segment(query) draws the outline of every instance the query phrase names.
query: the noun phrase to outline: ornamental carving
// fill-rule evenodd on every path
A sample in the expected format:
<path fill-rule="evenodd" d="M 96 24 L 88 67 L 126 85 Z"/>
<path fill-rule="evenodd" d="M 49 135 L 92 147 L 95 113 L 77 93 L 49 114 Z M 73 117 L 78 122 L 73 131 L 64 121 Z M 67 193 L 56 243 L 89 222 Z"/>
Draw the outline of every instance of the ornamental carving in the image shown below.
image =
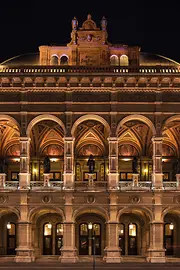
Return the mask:
<path fill-rule="evenodd" d="M 140 202 L 140 197 L 138 196 L 132 196 L 130 200 L 132 202 L 130 203 L 136 204 Z"/>
<path fill-rule="evenodd" d="M 51 196 L 46 195 L 42 197 L 42 202 L 45 203 L 50 203 L 51 201 Z"/>

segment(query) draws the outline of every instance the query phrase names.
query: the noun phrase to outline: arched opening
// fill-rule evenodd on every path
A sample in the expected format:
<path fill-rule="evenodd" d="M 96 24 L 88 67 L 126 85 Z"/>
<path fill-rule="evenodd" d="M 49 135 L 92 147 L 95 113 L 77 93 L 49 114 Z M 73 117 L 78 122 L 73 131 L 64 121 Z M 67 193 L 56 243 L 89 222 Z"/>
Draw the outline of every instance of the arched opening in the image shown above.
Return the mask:
<path fill-rule="evenodd" d="M 151 179 L 153 167 L 152 158 L 152 138 L 153 134 L 151 129 L 148 124 L 142 121 L 135 119 L 127 119 L 121 126 L 118 130 L 118 143 L 119 165 L 120 185 L 123 187 L 125 183 L 129 182 L 129 185 L 133 184 L 133 174 L 138 174 L 138 180 L 137 185 L 144 183 L 151 185 Z"/>
<path fill-rule="evenodd" d="M 162 132 L 163 136 L 162 157 L 162 164 L 163 176 L 164 188 L 168 188 L 170 184 L 176 187 L 177 175 L 180 174 L 180 157 L 179 152 L 180 154 L 179 139 L 180 118 L 180 116 L 168 118 L 163 128 Z"/>
<path fill-rule="evenodd" d="M 17 187 L 18 185 L 20 166 L 20 144 L 19 139 L 20 141 L 20 135 L 19 126 L 17 122 L 12 118 L 8 116 L 2 115 L 0 118 L 0 131 L 1 135 L 0 156 L 0 173 L 1 173 L 5 174 L 5 178 L 3 178 L 1 185 L 4 186 L 8 186 Z"/>
<path fill-rule="evenodd" d="M 179 216 L 180 218 L 180 210 L 178 209 L 173 209 L 169 211 L 165 214 L 164 219 L 164 241 L 165 255 L 168 257 L 179 257 L 180 255 L 180 234 L 178 229 L 180 225 Z"/>
<path fill-rule="evenodd" d="M 150 220 L 148 216 L 143 209 L 130 209 L 129 211 L 127 210 L 120 215 L 119 224 L 119 245 L 122 250 L 122 255 L 128 255 L 133 256 L 140 255 L 145 257 L 148 255 L 148 251 L 150 239 L 150 230 L 149 226 Z"/>
<path fill-rule="evenodd" d="M 44 173 L 49 173 L 49 185 L 55 187 L 59 185 L 63 181 L 64 161 L 64 140 L 63 142 L 64 135 L 64 131 L 62 126 L 57 122 L 53 120 L 47 120 L 42 118 L 42 119 L 34 123 L 31 128 L 29 132 L 31 141 L 30 142 L 30 155 L 31 159 L 30 163 L 31 183 L 33 187 L 43 184 L 44 178 Z M 48 171 L 45 171 L 44 163 L 48 156 L 50 164 Z"/>
<path fill-rule="evenodd" d="M 113 66 L 119 66 L 119 59 L 117 55 L 112 55 L 110 58 L 110 64 Z"/>
<path fill-rule="evenodd" d="M 105 247 L 105 219 L 98 215 L 93 213 L 91 214 L 87 213 L 89 214 L 83 214 L 77 217 L 76 222 L 76 247 L 77 245 L 79 255 L 87 256 L 96 255 L 103 256 L 103 251 Z"/>
<path fill-rule="evenodd" d="M 56 55 L 52 55 L 50 61 L 50 65 L 58 65 L 58 56 Z"/>
<path fill-rule="evenodd" d="M 129 64 L 128 56 L 126 55 L 121 55 L 120 60 L 120 66 L 128 66 Z"/>
<path fill-rule="evenodd" d="M 69 59 L 67 55 L 62 55 L 60 58 L 60 65 L 68 65 Z"/>
<path fill-rule="evenodd" d="M 18 229 L 17 227 L 18 219 L 15 213 L 9 212 L 8 210 L 1 216 L 0 217 L 0 229 L 1 233 L 0 244 L 0 255 L 2 256 L 11 255 L 9 256 L 16 255 L 16 250 L 18 242 Z"/>
<path fill-rule="evenodd" d="M 34 246 L 35 254 L 36 257 L 43 255 L 55 255 L 59 256 L 61 253 L 61 248 L 63 244 L 63 222 L 62 217 L 61 215 L 57 213 L 52 213 L 55 211 L 41 210 L 34 215 L 33 222 L 33 228 L 34 228 L 32 237 L 33 237 L 32 241 Z"/>
<path fill-rule="evenodd" d="M 75 142 L 74 143 L 75 168 L 75 179 L 77 188 L 88 188 L 88 184 L 90 184 L 90 178 L 92 175 L 92 181 L 94 185 L 91 186 L 105 187 L 106 183 L 106 177 L 108 165 L 108 147 L 107 143 L 108 131 L 106 127 L 99 121 L 92 119 L 89 116 L 89 120 L 85 120 L 79 123 L 74 131 Z M 92 168 L 90 164 L 93 164 Z"/>

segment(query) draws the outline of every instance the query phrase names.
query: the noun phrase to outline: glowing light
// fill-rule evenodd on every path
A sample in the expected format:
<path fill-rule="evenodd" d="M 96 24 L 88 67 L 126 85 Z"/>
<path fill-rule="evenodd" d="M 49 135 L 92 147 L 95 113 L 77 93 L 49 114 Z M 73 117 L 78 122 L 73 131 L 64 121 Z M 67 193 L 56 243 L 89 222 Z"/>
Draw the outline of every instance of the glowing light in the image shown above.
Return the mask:
<path fill-rule="evenodd" d="M 20 162 L 20 158 L 13 158 L 13 161 L 16 162 Z"/>
<path fill-rule="evenodd" d="M 56 158 L 50 158 L 50 161 L 52 162 L 56 162 L 60 159 Z"/>
<path fill-rule="evenodd" d="M 120 230 L 120 232 L 122 235 L 124 231 L 122 230 Z"/>
<path fill-rule="evenodd" d="M 36 174 L 37 173 L 37 169 L 35 167 L 33 170 L 33 174 Z"/>
<path fill-rule="evenodd" d="M 144 173 L 147 173 L 148 171 L 147 167 L 145 170 L 144 168 Z"/>
<path fill-rule="evenodd" d="M 49 230 L 50 229 L 52 228 L 52 224 L 49 222 L 47 226 Z"/>
<path fill-rule="evenodd" d="M 174 226 L 172 222 L 169 226 L 169 229 L 172 230 L 174 229 Z"/>
<path fill-rule="evenodd" d="M 10 230 L 11 228 L 11 223 L 9 221 L 7 224 L 7 229 Z"/>
<path fill-rule="evenodd" d="M 88 229 L 91 230 L 92 228 L 92 222 L 89 222 L 88 225 Z"/>
<path fill-rule="evenodd" d="M 124 158 L 121 160 L 126 161 L 130 161 L 132 159 L 128 158 Z"/>
<path fill-rule="evenodd" d="M 133 229 L 133 224 L 131 222 L 129 225 L 129 229 L 133 230 L 131 229 Z"/>

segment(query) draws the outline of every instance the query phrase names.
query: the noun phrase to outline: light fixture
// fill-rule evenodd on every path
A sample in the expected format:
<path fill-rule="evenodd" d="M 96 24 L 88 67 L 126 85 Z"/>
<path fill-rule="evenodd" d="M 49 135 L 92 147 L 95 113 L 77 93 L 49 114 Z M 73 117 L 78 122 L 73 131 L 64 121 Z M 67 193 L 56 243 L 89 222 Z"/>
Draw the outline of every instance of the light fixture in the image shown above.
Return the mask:
<path fill-rule="evenodd" d="M 129 225 L 129 229 L 133 230 L 131 229 L 133 229 L 133 224 L 131 222 Z"/>
<path fill-rule="evenodd" d="M 60 159 L 56 158 L 50 158 L 50 161 L 52 162 L 56 162 Z"/>
<path fill-rule="evenodd" d="M 144 173 L 147 173 L 148 171 L 147 167 L 145 170 L 144 168 Z"/>
<path fill-rule="evenodd" d="M 132 159 L 130 158 L 124 158 L 121 160 L 126 161 L 130 161 Z"/>
<path fill-rule="evenodd" d="M 7 229 L 10 230 L 11 228 L 11 223 L 9 221 L 7 224 Z"/>
<path fill-rule="evenodd" d="M 35 167 L 33 170 L 33 174 L 37 174 L 37 169 Z"/>
<path fill-rule="evenodd" d="M 50 229 L 52 228 L 52 224 L 49 222 L 47 226 L 49 230 Z"/>
<path fill-rule="evenodd" d="M 172 222 L 169 226 L 169 229 L 172 230 L 174 229 L 174 226 Z"/>
<path fill-rule="evenodd" d="M 13 161 L 16 162 L 20 162 L 20 158 L 13 158 Z"/>
<path fill-rule="evenodd" d="M 124 231 L 121 229 L 120 232 L 122 235 Z"/>
<path fill-rule="evenodd" d="M 88 229 L 91 230 L 92 228 L 92 222 L 89 222 L 88 225 Z"/>

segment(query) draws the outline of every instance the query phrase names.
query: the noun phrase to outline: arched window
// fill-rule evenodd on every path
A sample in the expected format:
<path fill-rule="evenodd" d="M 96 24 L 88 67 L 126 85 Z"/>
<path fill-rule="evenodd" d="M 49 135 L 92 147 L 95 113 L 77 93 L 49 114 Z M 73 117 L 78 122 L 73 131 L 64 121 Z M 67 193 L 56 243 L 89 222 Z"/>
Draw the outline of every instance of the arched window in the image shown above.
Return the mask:
<path fill-rule="evenodd" d="M 123 54 L 120 58 L 120 66 L 128 66 L 129 64 L 128 56 L 124 55 Z"/>
<path fill-rule="evenodd" d="M 52 55 L 51 57 L 50 64 L 53 65 L 58 65 L 58 59 L 57 55 Z"/>
<path fill-rule="evenodd" d="M 128 255 L 137 255 L 137 225 L 134 223 L 130 223 L 128 226 Z"/>
<path fill-rule="evenodd" d="M 60 65 L 68 65 L 68 60 L 69 60 L 67 55 L 62 55 L 60 59 Z"/>
<path fill-rule="evenodd" d="M 117 55 L 112 55 L 110 58 L 110 64 L 113 66 L 119 66 L 119 59 Z"/>

